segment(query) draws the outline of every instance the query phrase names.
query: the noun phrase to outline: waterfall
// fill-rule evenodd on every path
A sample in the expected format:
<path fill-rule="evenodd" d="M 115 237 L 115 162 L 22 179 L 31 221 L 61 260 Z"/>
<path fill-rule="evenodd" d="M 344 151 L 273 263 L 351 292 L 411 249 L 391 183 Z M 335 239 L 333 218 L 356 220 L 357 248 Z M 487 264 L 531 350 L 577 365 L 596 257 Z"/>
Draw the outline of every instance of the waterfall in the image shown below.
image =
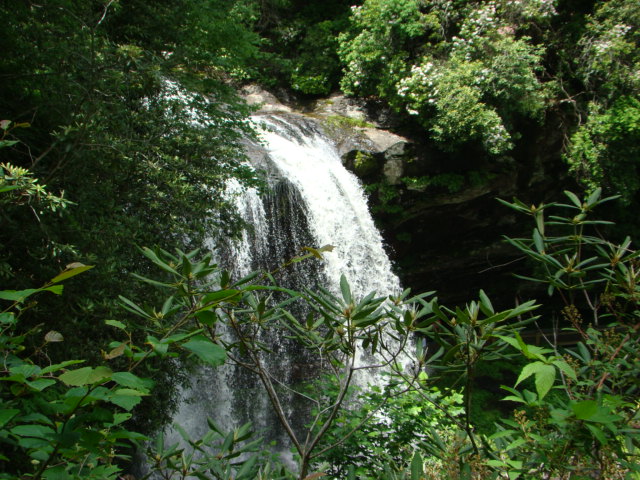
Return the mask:
<path fill-rule="evenodd" d="M 317 248 L 326 245 L 334 245 L 334 251 L 324 254 L 324 260 L 297 263 L 285 271 L 286 277 L 277 279 L 290 288 L 298 289 L 321 284 L 338 294 L 341 273 L 346 276 L 356 299 L 372 291 L 385 295 L 398 293 L 400 286 L 383 247 L 382 239 L 369 212 L 365 195 L 358 179 L 343 166 L 336 148 L 315 120 L 292 114 L 268 115 L 255 115 L 252 120 L 259 130 L 262 144 L 249 147 L 250 158 L 260 167 L 268 171 L 269 191 L 260 197 L 255 190 L 242 191 L 229 187 L 235 192 L 238 211 L 251 226 L 244 234 L 242 242 L 231 246 L 226 254 L 228 265 L 237 278 L 257 269 L 270 271 L 299 254 L 304 246 Z M 270 439 L 283 445 L 287 444 L 284 433 L 279 433 L 278 423 L 256 378 L 234 366 L 226 365 L 216 369 L 202 369 L 190 389 L 184 392 L 181 406 L 173 420 L 196 437 L 205 433 L 207 417 L 211 417 L 224 428 L 232 429 L 251 419 L 255 430 L 270 432 Z M 300 370 L 290 359 L 292 344 L 284 339 L 277 339 L 279 351 L 269 357 L 285 383 L 299 380 Z M 289 408 L 294 409 L 296 404 L 292 401 Z"/>
<path fill-rule="evenodd" d="M 283 116 L 268 115 L 256 118 L 256 123 L 263 126 L 262 137 L 269 157 L 280 175 L 294 186 L 299 194 L 309 227 L 309 231 L 317 247 L 329 244 L 336 247 L 331 254 L 327 254 L 324 269 L 329 285 L 337 288 L 341 274 L 345 275 L 351 284 L 354 294 L 359 295 L 375 290 L 380 294 L 395 293 L 399 288 L 399 281 L 392 272 L 390 262 L 383 248 L 381 235 L 376 228 L 369 212 L 365 195 L 358 179 L 343 166 L 335 146 L 322 132 L 314 121 L 293 115 Z"/>

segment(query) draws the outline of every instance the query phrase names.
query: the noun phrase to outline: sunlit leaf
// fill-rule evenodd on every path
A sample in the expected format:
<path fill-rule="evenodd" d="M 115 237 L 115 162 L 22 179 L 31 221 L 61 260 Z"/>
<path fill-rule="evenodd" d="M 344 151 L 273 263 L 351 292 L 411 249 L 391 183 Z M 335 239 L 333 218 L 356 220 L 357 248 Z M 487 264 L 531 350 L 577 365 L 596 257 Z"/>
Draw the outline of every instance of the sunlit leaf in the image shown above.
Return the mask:
<path fill-rule="evenodd" d="M 212 366 L 220 366 L 226 361 L 226 351 L 221 347 L 202 335 L 199 335 L 192 338 L 181 346 L 193 353 L 204 362 Z"/>

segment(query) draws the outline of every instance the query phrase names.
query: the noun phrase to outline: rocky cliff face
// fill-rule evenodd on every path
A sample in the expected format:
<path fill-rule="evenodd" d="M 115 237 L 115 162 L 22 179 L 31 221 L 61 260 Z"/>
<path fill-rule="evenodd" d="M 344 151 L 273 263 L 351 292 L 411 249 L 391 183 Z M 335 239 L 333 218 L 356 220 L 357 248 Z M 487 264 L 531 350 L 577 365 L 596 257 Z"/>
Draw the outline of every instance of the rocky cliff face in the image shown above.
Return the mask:
<path fill-rule="evenodd" d="M 402 136 L 389 130 L 395 123 L 392 113 L 337 95 L 306 105 L 283 105 L 272 96 L 254 89 L 249 97 L 251 101 L 261 103 L 266 111 L 295 109 L 323 121 L 326 132 L 338 142 L 343 161 L 362 181 L 370 193 L 370 205 L 388 246 L 388 251 L 403 285 L 416 292 L 434 289 L 445 303 L 458 304 L 472 299 L 482 287 L 498 306 L 512 306 L 516 295 L 522 298 L 542 297 L 543 293 L 532 290 L 530 285 L 516 281 L 511 274 L 515 272 L 527 273 L 527 269 L 517 251 L 504 242 L 503 235 L 516 236 L 530 233 L 531 226 L 525 218 L 518 217 L 497 201 L 497 197 L 510 200 L 515 196 L 524 201 L 537 204 L 551 201 L 550 192 L 560 192 L 566 180 L 559 152 L 562 139 L 559 126 L 548 120 L 546 127 L 530 125 L 531 135 L 520 141 L 510 157 L 488 160 L 474 150 L 449 154 L 437 150 L 416 136 Z"/>

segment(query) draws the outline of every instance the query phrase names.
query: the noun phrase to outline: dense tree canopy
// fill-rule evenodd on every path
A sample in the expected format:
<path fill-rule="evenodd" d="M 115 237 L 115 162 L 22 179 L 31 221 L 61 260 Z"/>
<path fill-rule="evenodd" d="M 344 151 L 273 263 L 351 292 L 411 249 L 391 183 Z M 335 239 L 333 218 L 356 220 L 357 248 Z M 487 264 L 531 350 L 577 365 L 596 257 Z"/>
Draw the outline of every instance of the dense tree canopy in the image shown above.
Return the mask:
<path fill-rule="evenodd" d="M 136 245 L 200 245 L 206 236 L 233 235 L 240 227 L 225 191 L 228 178 L 255 184 L 255 174 L 246 166 L 240 140 L 250 134 L 245 121 L 248 111 L 227 83 L 256 51 L 256 36 L 233 19 L 239 14 L 229 2 L 158 1 L 92 1 L 52 0 L 38 3 L 5 1 L 0 4 L 3 26 L 0 36 L 5 54 L 0 70 L 3 87 L 0 97 L 2 120 L 12 121 L 3 129 L 6 146 L 0 152 L 7 183 L 15 167 L 24 168 L 69 203 L 50 215 L 32 199 L 31 209 L 9 202 L 3 210 L 0 238 L 3 281 L 21 289 L 53 275 L 69 263 L 78 261 L 97 266 L 78 289 L 35 309 L 30 321 L 47 321 L 66 336 L 86 339 L 81 345 L 85 355 L 99 356 L 104 319 L 117 316 L 117 294 L 141 289 L 128 273 L 140 267 Z M 67 312 L 59 318 L 50 319 L 49 308 Z M 149 300 L 153 292 L 139 293 Z M 191 93 L 183 94 L 186 85 Z"/>

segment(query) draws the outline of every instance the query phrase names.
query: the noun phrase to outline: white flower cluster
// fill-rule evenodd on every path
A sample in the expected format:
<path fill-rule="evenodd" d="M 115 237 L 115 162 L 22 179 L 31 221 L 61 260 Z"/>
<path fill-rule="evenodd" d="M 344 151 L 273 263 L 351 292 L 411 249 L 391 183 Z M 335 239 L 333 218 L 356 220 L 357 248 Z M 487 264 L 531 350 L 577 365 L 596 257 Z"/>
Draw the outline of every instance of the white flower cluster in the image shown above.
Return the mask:
<path fill-rule="evenodd" d="M 497 29 L 499 25 L 498 11 L 498 7 L 496 2 L 492 0 L 486 3 L 479 8 L 471 12 L 463 24 L 460 33 L 461 37 L 468 41 L 472 41 L 474 37 L 483 35 L 486 31 Z"/>
<path fill-rule="evenodd" d="M 616 42 L 624 37 L 631 30 L 631 26 L 623 24 L 616 24 L 613 28 L 607 29 L 600 39 L 593 43 L 593 48 L 596 54 L 605 54 L 614 48 Z"/>
<path fill-rule="evenodd" d="M 505 5 L 506 8 L 515 12 L 519 15 L 527 19 L 533 19 L 537 18 L 540 19 L 549 18 L 557 14 L 555 6 L 557 0 L 508 0 Z"/>
<path fill-rule="evenodd" d="M 502 153 L 511 147 L 511 137 L 502 123 L 496 123 L 498 124 L 491 125 L 488 130 L 484 133 L 482 142 L 485 148 L 490 152 L 496 154 Z"/>
<path fill-rule="evenodd" d="M 417 108 L 426 103 L 432 105 L 436 103 L 439 93 L 440 81 L 442 77 L 442 73 L 432 61 L 426 61 L 419 65 L 412 66 L 410 75 L 400 80 L 397 84 L 396 90 L 398 95 L 403 98 L 407 99 L 408 103 L 407 109 L 408 113 L 414 115 L 418 114 Z"/>

